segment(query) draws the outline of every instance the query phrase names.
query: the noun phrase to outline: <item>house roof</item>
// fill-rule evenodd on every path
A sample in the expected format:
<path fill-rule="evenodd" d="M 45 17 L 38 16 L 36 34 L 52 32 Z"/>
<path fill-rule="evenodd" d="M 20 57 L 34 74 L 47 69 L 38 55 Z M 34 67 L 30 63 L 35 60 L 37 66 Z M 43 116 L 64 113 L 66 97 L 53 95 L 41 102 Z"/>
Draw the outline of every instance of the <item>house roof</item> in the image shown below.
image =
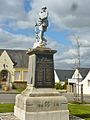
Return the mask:
<path fill-rule="evenodd" d="M 83 78 L 84 79 L 90 70 L 90 68 L 80 68 L 79 71 L 81 75 Z"/>
<path fill-rule="evenodd" d="M 67 80 L 72 77 L 73 73 L 74 75 L 74 70 L 67 70 L 55 69 L 56 72 L 58 77 L 59 77 L 59 80 L 63 81 Z"/>
<path fill-rule="evenodd" d="M 28 64 L 29 56 L 26 54 L 27 50 L 12 50 L 4 49 L 0 49 L 0 56 L 2 54 L 4 50 L 5 50 L 11 59 L 14 64 L 14 67 L 18 68 L 16 67 L 27 68 L 28 66 Z"/>
<path fill-rule="evenodd" d="M 56 72 L 58 77 L 59 77 L 59 80 L 64 81 L 69 79 L 72 78 L 73 74 L 74 74 L 75 70 L 65 70 L 59 69 L 55 69 Z M 90 70 L 90 68 L 80 68 L 79 71 L 83 79 L 84 79 Z"/>

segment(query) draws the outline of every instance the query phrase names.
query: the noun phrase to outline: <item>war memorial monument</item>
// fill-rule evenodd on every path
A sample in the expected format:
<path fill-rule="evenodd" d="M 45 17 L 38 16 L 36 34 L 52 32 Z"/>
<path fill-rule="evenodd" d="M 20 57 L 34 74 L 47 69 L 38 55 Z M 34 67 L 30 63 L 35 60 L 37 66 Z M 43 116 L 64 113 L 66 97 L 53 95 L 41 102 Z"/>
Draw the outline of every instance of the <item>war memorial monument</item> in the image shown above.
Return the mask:
<path fill-rule="evenodd" d="M 60 93 L 57 92 L 55 88 L 54 71 L 54 59 L 53 57 L 56 52 L 56 50 L 52 50 L 51 48 L 47 48 L 46 45 L 47 45 L 47 41 L 44 37 L 44 32 L 46 32 L 48 25 L 48 16 L 47 7 L 43 6 L 39 14 L 39 17 L 35 26 L 36 41 L 35 42 L 33 48 L 28 50 L 27 54 L 29 55 L 28 76 L 28 81 L 27 88 L 20 94 L 16 96 L 16 100 L 14 108 L 14 115 L 21 120 L 69 120 L 69 113 L 67 105 L 68 104 L 66 99 L 64 96 L 60 96 Z"/>

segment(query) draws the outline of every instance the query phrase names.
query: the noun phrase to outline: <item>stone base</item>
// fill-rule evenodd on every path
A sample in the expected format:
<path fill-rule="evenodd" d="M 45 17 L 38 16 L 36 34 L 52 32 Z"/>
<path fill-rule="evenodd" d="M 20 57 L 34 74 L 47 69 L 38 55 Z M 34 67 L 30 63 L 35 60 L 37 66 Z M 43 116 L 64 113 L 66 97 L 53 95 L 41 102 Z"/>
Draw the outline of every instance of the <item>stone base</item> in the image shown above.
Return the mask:
<path fill-rule="evenodd" d="M 14 110 L 15 117 L 16 116 L 21 120 L 69 120 L 69 115 L 68 110 L 64 110 L 60 111 L 62 110 L 56 111 L 49 111 L 35 112 L 24 112 L 26 111 L 19 109 L 21 108 L 17 108 L 15 105 Z"/>
<path fill-rule="evenodd" d="M 49 88 L 51 89 L 44 88 L 38 89 L 28 86 L 26 90 L 23 93 L 16 96 L 16 101 L 14 109 L 14 115 L 21 120 L 69 120 L 69 114 L 67 101 L 65 97 L 64 96 L 60 96 L 60 95 L 55 89 Z"/>

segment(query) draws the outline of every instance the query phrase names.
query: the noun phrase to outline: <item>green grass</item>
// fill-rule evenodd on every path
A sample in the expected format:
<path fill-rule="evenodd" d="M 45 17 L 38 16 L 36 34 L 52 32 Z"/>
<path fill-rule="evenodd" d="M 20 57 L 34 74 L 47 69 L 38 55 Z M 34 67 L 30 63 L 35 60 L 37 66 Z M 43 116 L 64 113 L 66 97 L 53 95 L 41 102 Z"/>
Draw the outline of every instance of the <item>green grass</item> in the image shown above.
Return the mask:
<path fill-rule="evenodd" d="M 77 116 L 78 116 L 85 119 L 86 120 L 90 120 L 90 104 L 89 106 L 86 104 L 70 104 L 68 105 L 69 109 L 69 112 L 74 115 Z"/>
<path fill-rule="evenodd" d="M 0 113 L 11 112 L 15 111 L 14 110 L 14 104 L 0 104 Z"/>

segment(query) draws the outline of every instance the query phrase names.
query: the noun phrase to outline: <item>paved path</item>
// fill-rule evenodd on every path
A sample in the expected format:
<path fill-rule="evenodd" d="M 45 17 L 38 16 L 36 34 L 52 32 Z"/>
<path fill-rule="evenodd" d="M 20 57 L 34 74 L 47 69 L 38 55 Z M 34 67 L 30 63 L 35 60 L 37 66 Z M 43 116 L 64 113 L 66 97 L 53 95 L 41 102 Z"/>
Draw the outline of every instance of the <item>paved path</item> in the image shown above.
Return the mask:
<path fill-rule="evenodd" d="M 75 101 L 76 98 L 73 93 L 61 93 L 61 95 L 65 96 L 69 102 L 74 101 Z M 90 103 L 90 95 L 84 95 L 83 98 L 84 102 Z M 81 99 L 80 96 L 79 99 Z"/>
<path fill-rule="evenodd" d="M 14 89 L 14 91 L 7 91 L 9 92 L 0 91 L 0 103 L 15 103 L 15 98 L 18 93 L 18 91 L 17 93 Z M 69 102 L 74 101 L 75 101 L 75 98 L 73 93 L 61 93 L 61 95 L 65 96 Z M 90 95 L 84 95 L 84 101 L 90 103 Z"/>
<path fill-rule="evenodd" d="M 18 94 L 0 94 L 0 102 L 1 104 L 6 103 L 13 103 L 14 105 L 15 101 L 15 96 Z"/>
<path fill-rule="evenodd" d="M 4 92 L 6 91 L 0 90 L 0 103 L 13 103 L 14 105 L 15 101 L 15 98 L 18 93 L 18 92 L 14 90 L 8 91 Z"/>

